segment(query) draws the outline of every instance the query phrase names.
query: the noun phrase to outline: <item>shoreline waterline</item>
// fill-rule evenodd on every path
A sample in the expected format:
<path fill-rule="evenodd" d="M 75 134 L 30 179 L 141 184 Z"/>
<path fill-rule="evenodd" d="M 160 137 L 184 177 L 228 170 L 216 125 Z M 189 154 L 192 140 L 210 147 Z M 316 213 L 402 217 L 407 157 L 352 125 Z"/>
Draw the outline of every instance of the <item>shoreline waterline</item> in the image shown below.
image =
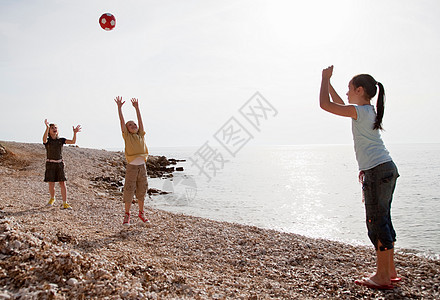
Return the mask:
<path fill-rule="evenodd" d="M 357 179 L 358 172 L 352 145 L 317 146 L 283 146 L 279 148 L 267 147 L 245 150 L 229 162 L 208 182 L 190 162 L 183 163 L 185 174 L 175 173 L 174 183 L 157 180 L 150 183 L 156 187 L 175 192 L 174 196 L 156 197 L 153 202 L 154 207 L 176 212 L 251 225 L 301 234 L 307 236 L 359 244 L 370 245 L 366 230 L 364 205 L 362 201 L 361 187 Z M 436 183 L 440 178 L 438 172 L 440 164 L 432 165 L 440 148 L 440 144 L 434 143 L 423 146 L 410 144 L 391 145 L 388 147 L 401 175 L 398 180 L 391 211 L 394 226 L 397 232 L 396 248 L 415 253 L 424 253 L 429 257 L 438 258 L 440 254 L 439 224 L 436 219 L 440 210 L 437 204 Z M 194 154 L 191 150 L 167 149 L 169 153 L 162 152 L 172 157 L 187 158 Z M 191 187 L 197 191 L 196 197 L 190 198 L 185 195 Z"/>
<path fill-rule="evenodd" d="M 198 170 L 192 167 L 190 162 L 178 163 L 186 170 L 174 173 L 174 178 L 166 179 L 149 178 L 150 186 L 174 193 L 164 196 L 153 196 L 152 206 L 172 212 L 247 225 L 255 226 L 265 229 L 274 229 L 281 232 L 295 233 L 313 238 L 321 238 L 353 245 L 361 245 L 370 246 L 364 222 L 364 208 L 362 203 L 357 199 L 361 199 L 359 183 L 355 182 L 357 174 L 352 145 L 295 145 L 293 146 L 281 146 L 282 150 L 273 154 L 270 160 L 283 160 L 278 166 L 271 166 L 271 170 L 259 169 L 249 169 L 249 165 L 255 158 L 259 158 L 252 149 L 243 153 L 244 156 L 251 154 L 248 159 L 239 158 L 224 167 L 223 173 L 214 178 L 212 182 L 208 184 L 197 174 Z M 430 190 L 416 186 L 420 180 L 408 177 L 407 170 L 409 169 L 417 174 L 412 161 L 405 162 L 406 157 L 416 151 L 426 151 L 418 144 L 391 144 L 389 148 L 398 165 L 399 171 L 402 175 L 399 179 L 392 210 L 393 218 L 398 235 L 396 246 L 396 250 L 440 260 L 440 246 L 437 239 L 435 248 L 426 240 L 422 242 L 417 241 L 423 234 L 418 228 L 418 223 L 411 223 L 413 216 L 408 214 L 408 208 L 413 214 L 422 208 L 413 209 L 408 204 L 402 205 L 402 199 L 413 197 L 401 189 L 408 188 L 417 198 Z M 342 174 L 337 183 L 349 187 L 344 189 L 337 187 L 329 192 L 326 187 L 316 188 L 327 176 L 323 174 L 313 175 L 308 164 L 316 165 L 315 169 L 319 170 L 318 162 L 312 160 L 316 156 L 322 161 L 322 153 L 336 161 L 342 157 L 351 157 L 351 163 L 333 165 Z M 183 149 L 171 147 L 152 149 L 152 155 L 164 155 L 169 158 L 186 159 L 198 149 L 191 147 Z M 187 193 L 190 184 L 196 185 L 197 194 L 195 198 L 183 203 L 175 200 L 181 199 L 183 194 Z M 288 165 L 290 157 L 285 155 L 296 152 L 294 160 L 302 159 L 301 164 L 297 164 L 292 167 Z M 277 178 L 289 171 L 294 177 L 291 182 Z M 427 230 L 426 235 L 431 241 L 436 241 L 436 229 L 431 226 L 432 236 Z M 268 146 L 258 146 L 252 148 L 265 149 L 264 158 L 275 148 Z M 416 213 L 420 217 L 427 217 L 435 213 L 436 207 L 427 212 Z M 243 173 L 245 178 L 251 178 L 250 182 L 234 177 L 234 173 Z M 339 153 L 336 159 L 329 154 L 330 149 L 336 149 Z M 267 203 L 266 198 L 283 198 L 282 201 Z M 440 148 L 439 143 L 422 143 L 430 147 Z M 323 161 L 322 166 L 332 166 L 331 162 Z M 239 179 L 241 183 L 237 186 L 230 183 Z M 312 180 L 304 181 L 307 175 L 310 179 L 312 175 L 316 177 Z M 427 244 L 425 248 L 417 248 L 418 244 Z M 185 178 L 194 180 L 185 185 Z M 258 178 L 254 174 L 267 172 Z M 304 198 L 295 200 L 291 195 Z M 305 185 L 303 189 L 299 189 L 299 185 Z M 262 186 L 261 190 L 251 191 Z M 277 173 L 280 168 L 284 173 Z M 302 154 L 309 159 L 304 160 Z M 279 205 L 280 209 L 273 208 Z M 336 219 L 335 212 L 339 215 Z M 93 151 L 100 149 L 89 149 Z"/>

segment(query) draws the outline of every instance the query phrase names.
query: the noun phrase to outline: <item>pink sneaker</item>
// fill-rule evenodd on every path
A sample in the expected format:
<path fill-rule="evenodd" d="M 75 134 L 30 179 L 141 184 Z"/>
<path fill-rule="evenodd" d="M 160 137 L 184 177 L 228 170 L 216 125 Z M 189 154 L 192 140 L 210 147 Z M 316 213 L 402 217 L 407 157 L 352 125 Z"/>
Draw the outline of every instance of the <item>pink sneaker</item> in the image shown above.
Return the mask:
<path fill-rule="evenodd" d="M 130 213 L 125 213 L 123 223 L 124 226 L 129 226 L 130 224 Z"/>
<path fill-rule="evenodd" d="M 139 211 L 139 215 L 138 215 L 141 220 L 145 223 L 149 222 L 149 221 L 145 216 L 145 215 L 144 211 Z"/>

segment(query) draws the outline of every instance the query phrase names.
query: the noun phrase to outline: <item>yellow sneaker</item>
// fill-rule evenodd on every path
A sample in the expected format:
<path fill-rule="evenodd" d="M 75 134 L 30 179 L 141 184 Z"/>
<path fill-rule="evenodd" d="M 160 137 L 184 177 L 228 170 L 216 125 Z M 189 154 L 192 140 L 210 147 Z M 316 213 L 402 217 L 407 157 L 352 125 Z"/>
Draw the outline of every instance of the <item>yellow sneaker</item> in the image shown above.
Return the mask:
<path fill-rule="evenodd" d="M 55 202 L 55 198 L 51 198 L 47 204 L 47 206 L 53 206 L 54 202 Z"/>
<path fill-rule="evenodd" d="M 63 204 L 62 208 L 65 209 L 72 210 L 72 207 L 67 203 L 63 203 Z"/>

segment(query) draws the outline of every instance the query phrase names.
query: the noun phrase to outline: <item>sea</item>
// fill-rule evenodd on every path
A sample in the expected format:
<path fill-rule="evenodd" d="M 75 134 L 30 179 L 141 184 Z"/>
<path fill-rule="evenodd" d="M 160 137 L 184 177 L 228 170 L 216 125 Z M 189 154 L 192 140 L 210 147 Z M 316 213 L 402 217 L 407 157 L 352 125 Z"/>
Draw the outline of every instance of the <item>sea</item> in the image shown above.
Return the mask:
<path fill-rule="evenodd" d="M 153 178 L 148 181 L 150 186 L 169 192 L 169 194 L 152 196 L 149 203 L 153 207 L 167 211 L 217 220 L 237 223 L 303 235 L 309 237 L 338 241 L 352 245 L 371 245 L 367 236 L 364 205 L 362 200 L 361 185 L 358 181 L 358 169 L 352 145 L 302 145 L 280 146 L 247 146 L 233 153 L 222 147 L 209 147 L 205 144 L 198 147 L 176 147 L 150 148 L 150 155 L 160 155 L 185 161 L 180 162 L 174 167 L 183 167 L 183 171 L 175 171 L 172 178 Z M 394 227 L 397 233 L 396 251 L 411 253 L 440 260 L 440 198 L 439 193 L 440 171 L 440 144 L 391 144 L 387 146 L 400 173 L 393 199 L 391 212 Z"/>

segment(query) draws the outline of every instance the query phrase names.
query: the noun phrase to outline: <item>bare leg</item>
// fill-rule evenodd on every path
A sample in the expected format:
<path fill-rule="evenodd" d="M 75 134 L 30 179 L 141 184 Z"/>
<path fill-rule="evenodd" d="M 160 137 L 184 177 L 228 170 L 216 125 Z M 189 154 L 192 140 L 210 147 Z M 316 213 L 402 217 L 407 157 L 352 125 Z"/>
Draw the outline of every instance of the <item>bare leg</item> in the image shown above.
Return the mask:
<path fill-rule="evenodd" d="M 55 195 L 55 182 L 49 182 L 49 191 L 51 199 L 54 199 Z"/>
<path fill-rule="evenodd" d="M 63 203 L 67 203 L 67 189 L 64 181 L 60 181 L 59 183 L 61 191 L 61 192 Z"/>
<path fill-rule="evenodd" d="M 391 278 L 397 278 L 397 273 L 394 262 L 394 248 L 393 248 L 391 253 L 389 265 L 390 265 L 390 274 Z M 394 246 L 394 243 L 393 244 Z"/>
<path fill-rule="evenodd" d="M 393 260 L 393 256 L 394 250 L 392 249 L 381 251 L 379 250 L 382 245 L 379 240 L 378 244 L 378 248 L 380 248 L 376 251 L 377 259 L 377 266 L 376 273 L 369 278 L 376 283 L 382 285 L 387 285 L 391 284 L 391 275 L 392 266 L 394 266 Z"/>
<path fill-rule="evenodd" d="M 125 213 L 129 214 L 130 212 L 130 210 L 132 202 L 130 201 L 126 201 L 125 204 Z"/>
<path fill-rule="evenodd" d="M 141 212 L 144 211 L 144 200 L 138 200 L 139 207 L 139 211 Z"/>

